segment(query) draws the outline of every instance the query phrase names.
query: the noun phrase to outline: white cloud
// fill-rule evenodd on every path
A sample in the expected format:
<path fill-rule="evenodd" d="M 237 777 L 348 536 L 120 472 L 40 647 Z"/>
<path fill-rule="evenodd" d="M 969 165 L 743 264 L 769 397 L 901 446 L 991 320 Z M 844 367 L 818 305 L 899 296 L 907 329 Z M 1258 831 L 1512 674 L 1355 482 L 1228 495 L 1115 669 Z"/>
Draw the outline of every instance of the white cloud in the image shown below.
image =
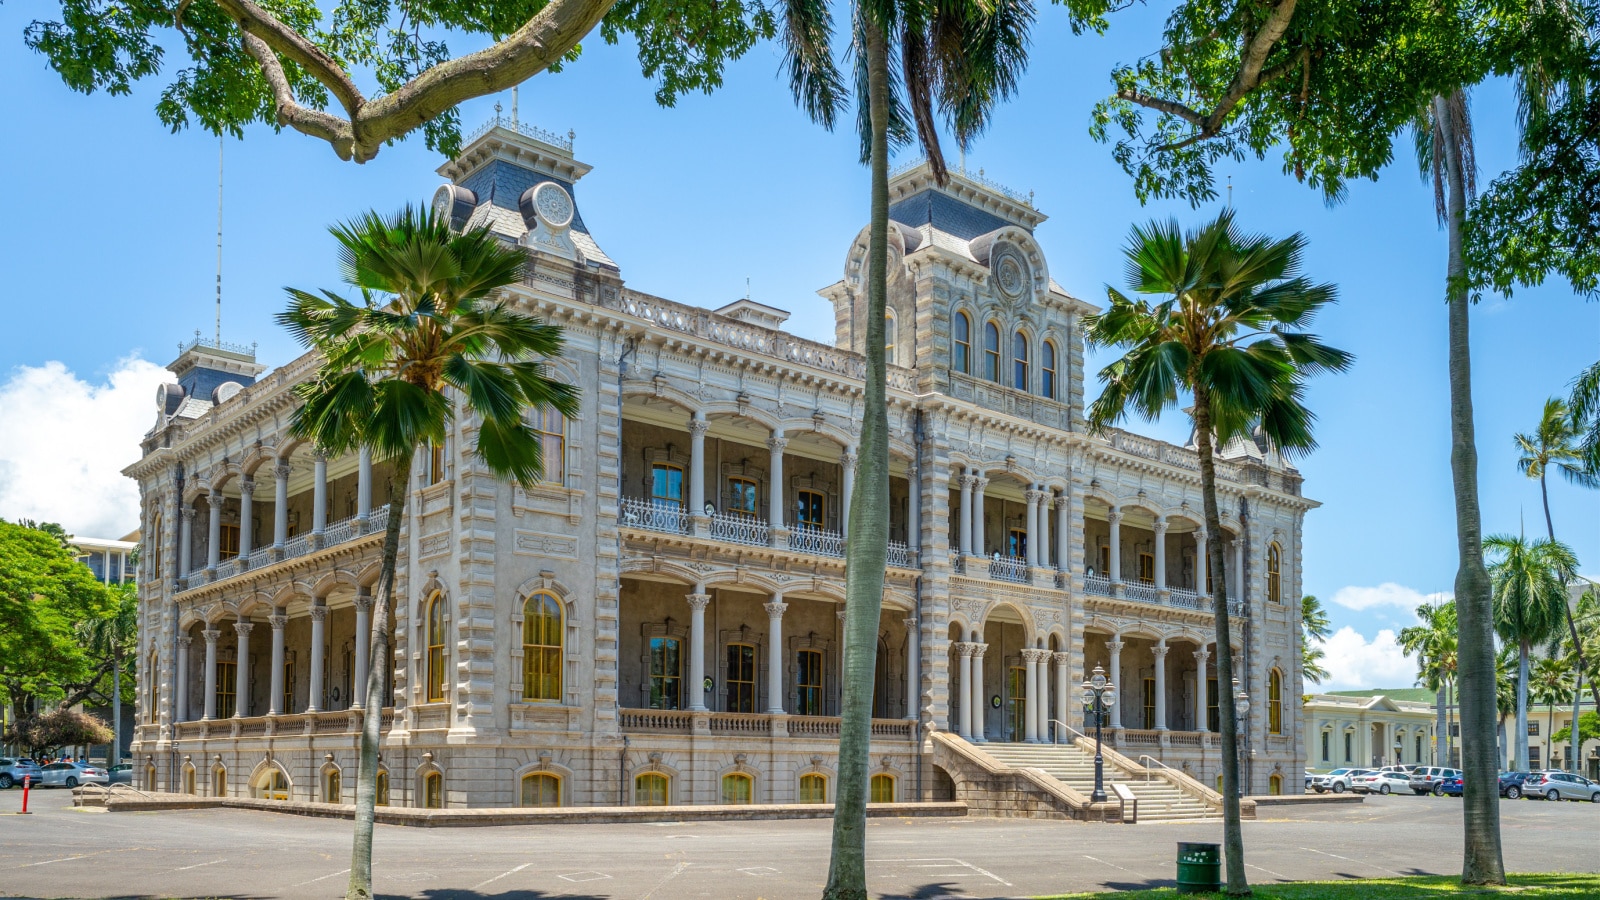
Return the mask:
<path fill-rule="evenodd" d="M 1357 586 L 1347 586 L 1339 589 L 1332 598 L 1332 604 L 1356 611 L 1365 611 L 1378 607 L 1394 607 L 1409 614 L 1409 620 L 1415 621 L 1415 609 L 1424 603 L 1434 603 L 1450 599 L 1451 593 L 1424 594 L 1413 589 L 1393 582 L 1386 582 L 1375 587 Z"/>
<path fill-rule="evenodd" d="M 118 361 L 101 383 L 91 383 L 80 378 L 56 360 L 37 367 L 18 367 L 0 386 L 0 518 L 59 522 L 68 532 L 88 537 L 119 538 L 138 526 L 138 489 L 134 481 L 120 474 L 122 469 L 140 457 L 139 440 L 155 421 L 154 396 L 156 387 L 171 377 L 164 369 L 136 356 Z"/>
<path fill-rule="evenodd" d="M 1313 689 L 1321 691 L 1409 687 L 1415 682 L 1417 671 L 1416 662 L 1406 656 L 1398 644 L 1396 631 L 1382 628 L 1370 641 L 1350 626 L 1344 626 L 1329 637 L 1323 646 L 1325 656 L 1323 664 L 1331 676 Z"/>

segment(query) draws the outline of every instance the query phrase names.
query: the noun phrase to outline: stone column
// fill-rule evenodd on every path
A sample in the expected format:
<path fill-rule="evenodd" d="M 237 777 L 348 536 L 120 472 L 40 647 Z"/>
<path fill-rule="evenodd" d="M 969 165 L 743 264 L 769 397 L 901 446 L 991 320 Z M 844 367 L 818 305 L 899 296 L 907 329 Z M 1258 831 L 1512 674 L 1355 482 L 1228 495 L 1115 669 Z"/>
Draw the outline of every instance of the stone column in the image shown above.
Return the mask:
<path fill-rule="evenodd" d="M 969 474 L 964 474 L 959 478 L 961 511 L 959 527 L 960 531 L 959 544 L 959 551 L 962 556 L 973 556 L 972 529 L 973 520 L 972 509 L 973 488 L 977 479 Z"/>
<path fill-rule="evenodd" d="M 242 566 L 253 551 L 253 492 L 256 486 L 253 477 L 246 476 L 240 479 L 240 524 L 238 554 Z"/>
<path fill-rule="evenodd" d="M 220 489 L 212 488 L 207 496 L 209 509 L 208 524 L 207 573 L 214 576 L 220 561 L 221 537 L 221 517 L 223 500 Z"/>
<path fill-rule="evenodd" d="M 1125 645 L 1121 640 L 1115 639 L 1106 643 L 1110 658 L 1110 678 L 1118 687 L 1118 701 L 1110 706 L 1109 713 L 1109 719 L 1107 726 L 1113 728 L 1122 728 L 1121 717 L 1121 709 L 1126 697 L 1130 694 L 1121 677 L 1121 652 Z"/>
<path fill-rule="evenodd" d="M 1244 542 L 1240 537 L 1236 536 L 1233 542 L 1233 569 L 1234 575 L 1233 590 L 1229 593 L 1230 598 L 1243 602 L 1246 598 L 1246 586 L 1244 576 Z"/>
<path fill-rule="evenodd" d="M 1070 549 L 1071 535 L 1071 499 L 1068 491 L 1063 491 L 1062 495 L 1056 499 L 1057 520 L 1056 533 L 1057 552 L 1056 567 L 1060 572 L 1069 573 L 1071 569 L 1071 553 Z"/>
<path fill-rule="evenodd" d="M 983 660 L 987 647 L 985 643 L 971 643 L 973 656 L 972 661 L 973 678 L 971 682 L 972 696 L 974 709 L 973 740 L 980 742 L 985 741 L 987 706 L 984 684 Z"/>
<path fill-rule="evenodd" d="M 921 497 L 920 470 L 914 461 L 908 468 L 908 513 L 907 542 L 909 547 L 914 551 L 918 551 L 920 547 L 920 511 Z"/>
<path fill-rule="evenodd" d="M 319 450 L 314 453 L 313 519 L 312 533 L 319 536 L 325 531 L 327 514 L 327 462 L 325 454 Z"/>
<path fill-rule="evenodd" d="M 788 441 L 778 430 L 767 443 L 770 455 L 769 470 L 769 524 L 774 534 L 775 547 L 778 532 L 786 528 L 785 519 L 785 495 L 783 477 L 783 455 Z"/>
<path fill-rule="evenodd" d="M 958 712 L 958 733 L 963 739 L 971 740 L 973 733 L 972 698 L 974 694 L 972 690 L 972 644 L 965 642 L 957 642 L 952 646 L 959 659 L 959 670 L 963 696 L 961 697 Z"/>
<path fill-rule="evenodd" d="M 314 603 L 309 610 L 311 621 L 311 631 L 309 661 L 310 670 L 308 682 L 308 699 L 306 713 L 314 713 L 320 711 L 323 688 L 323 668 L 325 636 L 325 620 L 328 609 L 325 605 Z"/>
<path fill-rule="evenodd" d="M 254 623 L 242 619 L 233 625 L 237 634 L 235 708 L 235 717 L 241 718 L 249 715 L 249 688 L 250 684 L 249 637 Z"/>
<path fill-rule="evenodd" d="M 1041 494 L 1038 490 L 1031 488 L 1025 492 L 1027 508 L 1024 525 L 1025 529 L 1025 540 L 1024 557 L 1025 563 L 1030 569 L 1037 566 L 1039 558 L 1037 541 Z"/>
<path fill-rule="evenodd" d="M 691 613 L 690 638 L 690 674 L 689 709 L 702 712 L 707 709 L 704 689 L 705 667 L 705 610 L 712 596 L 702 591 L 687 595 Z"/>
<path fill-rule="evenodd" d="M 1031 648 L 1021 650 L 1025 666 L 1024 741 L 1030 743 L 1038 743 L 1039 727 L 1038 705 L 1040 685 L 1039 666 L 1041 651 Z"/>
<path fill-rule="evenodd" d="M 1167 688 L 1165 660 L 1169 649 L 1164 639 L 1151 649 L 1154 660 L 1155 702 L 1155 730 L 1168 730 L 1166 710 Z"/>
<path fill-rule="evenodd" d="M 1195 715 L 1196 731 L 1203 732 L 1209 731 L 1208 714 L 1209 703 L 1208 698 L 1207 669 L 1210 652 L 1203 647 L 1193 653 L 1197 665 L 1196 686 L 1196 711 Z"/>
<path fill-rule="evenodd" d="M 1109 531 L 1109 549 L 1110 565 L 1109 570 L 1106 574 L 1113 586 L 1120 584 L 1122 580 L 1121 565 L 1120 527 L 1122 515 L 1119 508 L 1111 506 L 1108 513 Z"/>
<path fill-rule="evenodd" d="M 1069 684 L 1070 668 L 1072 656 L 1071 652 L 1055 652 L 1053 656 L 1056 667 L 1055 676 L 1056 681 L 1055 714 L 1056 720 L 1064 725 L 1068 723 L 1070 692 Z"/>
<path fill-rule="evenodd" d="M 1153 525 L 1154 541 L 1154 586 L 1159 591 L 1167 590 L 1166 569 L 1166 539 L 1168 524 L 1164 517 L 1159 517 Z"/>
<path fill-rule="evenodd" d="M 192 569 L 192 538 L 193 522 L 196 511 L 191 507 L 185 506 L 180 512 L 179 563 L 179 576 L 185 578 L 189 575 Z"/>
<path fill-rule="evenodd" d="M 1208 565 L 1209 567 L 1207 531 L 1203 525 L 1195 531 L 1196 554 L 1196 563 L 1195 572 L 1196 576 L 1195 591 L 1202 596 L 1211 594 L 1207 589 Z"/>
<path fill-rule="evenodd" d="M 767 675 L 768 701 L 767 714 L 784 715 L 784 699 L 783 666 L 784 658 L 782 632 L 782 617 L 788 605 L 782 601 L 782 594 L 776 594 L 772 601 L 764 604 L 769 620 L 768 643 L 768 671 Z"/>
<path fill-rule="evenodd" d="M 281 554 L 288 539 L 288 485 L 291 469 L 289 465 L 280 463 L 273 468 L 275 479 L 274 526 L 274 549 Z"/>
<path fill-rule="evenodd" d="M 984 495 L 985 489 L 990 480 L 983 477 L 978 477 L 974 485 L 973 546 L 974 553 L 981 556 L 987 556 L 985 536 Z"/>
<path fill-rule="evenodd" d="M 188 721 L 189 716 L 188 702 L 189 690 L 189 649 L 193 639 L 187 634 L 182 634 L 177 639 L 176 666 L 177 664 L 176 693 L 174 708 L 174 722 Z"/>
<path fill-rule="evenodd" d="M 357 517 L 364 530 L 366 523 L 370 520 L 372 489 L 372 462 L 370 450 L 364 446 L 359 449 L 358 464 L 357 503 Z"/>
<path fill-rule="evenodd" d="M 688 492 L 689 515 L 694 516 L 705 516 L 706 497 L 704 472 L 705 466 L 705 439 L 709 426 L 702 413 L 697 411 L 693 413 L 688 424 L 690 439 L 690 466 Z"/>
<path fill-rule="evenodd" d="M 286 614 L 275 608 L 269 620 L 272 629 L 270 694 L 268 706 L 268 715 L 276 715 L 293 711 L 282 707 L 282 698 L 284 691 L 284 659 L 285 655 L 284 630 L 287 620 Z"/>
<path fill-rule="evenodd" d="M 217 643 L 221 632 L 207 627 L 201 632 L 206 644 L 205 662 L 203 677 L 203 720 L 213 720 L 216 716 Z"/>
<path fill-rule="evenodd" d="M 858 456 L 854 447 L 847 447 L 842 454 L 840 459 L 841 475 L 841 492 L 842 506 L 840 518 L 840 534 L 848 535 L 848 522 L 853 494 L 854 483 Z"/>
<path fill-rule="evenodd" d="M 366 698 L 371 635 L 370 622 L 370 613 L 373 601 L 369 588 L 359 588 L 354 601 L 355 615 L 354 638 L 354 674 L 352 686 L 351 708 L 360 708 L 364 706 Z"/>
<path fill-rule="evenodd" d="M 1029 544 L 1037 547 L 1035 565 L 1041 567 L 1049 567 L 1051 563 L 1050 518 L 1049 512 L 1053 503 L 1054 493 L 1047 489 L 1041 489 L 1039 506 L 1035 514 L 1035 521 L 1037 528 L 1037 535 L 1030 535 Z"/>
<path fill-rule="evenodd" d="M 920 645 L 920 625 L 918 617 L 908 615 L 904 621 L 907 630 L 906 653 L 906 708 L 905 719 L 916 720 L 920 718 L 920 681 L 919 677 Z"/>

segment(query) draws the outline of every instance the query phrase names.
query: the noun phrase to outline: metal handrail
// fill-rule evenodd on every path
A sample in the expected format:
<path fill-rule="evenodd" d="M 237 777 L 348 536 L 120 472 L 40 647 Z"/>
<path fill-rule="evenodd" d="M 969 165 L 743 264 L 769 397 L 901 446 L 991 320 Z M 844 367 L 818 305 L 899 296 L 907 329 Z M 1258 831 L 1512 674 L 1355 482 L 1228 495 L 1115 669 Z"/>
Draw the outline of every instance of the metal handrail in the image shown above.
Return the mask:
<path fill-rule="evenodd" d="M 1049 725 L 1059 726 L 1064 729 L 1086 740 L 1093 740 L 1088 735 L 1059 720 L 1051 718 L 1047 720 Z M 1059 731 L 1052 731 L 1052 744 L 1059 744 Z"/>
<path fill-rule="evenodd" d="M 1160 760 L 1147 754 L 1141 754 L 1138 758 L 1138 762 L 1146 768 L 1146 782 L 1150 781 L 1152 773 L 1150 765 L 1145 764 L 1147 760 L 1154 763 L 1161 768 L 1179 774 L 1184 774 L 1180 770 L 1172 768 Z"/>

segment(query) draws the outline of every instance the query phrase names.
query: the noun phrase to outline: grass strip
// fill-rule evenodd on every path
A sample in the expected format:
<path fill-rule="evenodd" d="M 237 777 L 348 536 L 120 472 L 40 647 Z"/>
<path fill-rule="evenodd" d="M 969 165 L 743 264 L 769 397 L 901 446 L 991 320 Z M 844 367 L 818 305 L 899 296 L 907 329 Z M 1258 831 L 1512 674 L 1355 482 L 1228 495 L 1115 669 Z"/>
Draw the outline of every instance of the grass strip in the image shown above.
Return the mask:
<path fill-rule="evenodd" d="M 1595 900 L 1600 897 L 1600 874 L 1551 873 L 1553 874 L 1509 874 L 1507 887 L 1466 886 L 1453 876 L 1419 876 L 1383 879 L 1356 879 L 1337 881 L 1254 884 L 1252 896 L 1261 900 L 1445 900 L 1449 898 L 1497 895 L 1525 900 Z M 1051 896 L 1039 900 L 1104 900 L 1114 892 L 1117 900 L 1171 900 L 1182 897 L 1221 897 L 1221 894 L 1179 894 L 1174 887 L 1148 890 L 1078 893 Z"/>

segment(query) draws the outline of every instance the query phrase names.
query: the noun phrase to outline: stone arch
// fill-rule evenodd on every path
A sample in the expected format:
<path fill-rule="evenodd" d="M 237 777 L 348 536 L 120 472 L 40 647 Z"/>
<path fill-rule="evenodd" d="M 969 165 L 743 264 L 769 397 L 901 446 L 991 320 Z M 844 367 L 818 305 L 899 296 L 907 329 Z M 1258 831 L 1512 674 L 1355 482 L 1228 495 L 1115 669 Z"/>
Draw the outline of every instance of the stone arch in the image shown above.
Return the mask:
<path fill-rule="evenodd" d="M 685 424 L 694 413 L 703 409 L 704 405 L 700 400 L 670 383 L 665 377 L 648 379 L 642 378 L 630 378 L 624 382 L 621 393 L 625 412 L 627 400 L 641 400 L 647 402 L 661 402 L 679 408 L 684 412 Z"/>
<path fill-rule="evenodd" d="M 709 573 L 697 571 L 684 564 L 668 559 L 657 557 L 631 557 L 620 566 L 620 575 L 646 575 L 667 576 L 656 580 L 663 580 L 686 584 L 691 586 L 702 583 L 708 583 L 712 580 L 737 580 L 736 574 L 730 568 Z"/>
<path fill-rule="evenodd" d="M 576 777 L 572 769 L 564 765 L 552 762 L 550 756 L 541 756 L 517 768 L 512 775 L 513 806 L 522 806 L 522 781 L 528 776 L 541 774 L 554 776 L 558 781 L 558 803 L 562 806 L 572 805 L 573 791 Z M 546 755 L 550 751 L 541 751 Z"/>
<path fill-rule="evenodd" d="M 638 805 L 636 792 L 638 776 L 649 774 L 665 775 L 668 780 L 668 805 L 676 805 L 681 799 L 683 790 L 680 769 L 662 761 L 666 758 L 659 752 L 651 752 L 642 765 L 630 767 L 628 771 L 628 795 L 631 805 Z"/>
<path fill-rule="evenodd" d="M 240 473 L 245 476 L 254 477 L 255 473 L 263 466 L 268 466 L 270 475 L 270 467 L 276 464 L 277 456 L 276 448 L 270 445 L 257 444 L 252 446 L 245 454 L 240 461 L 239 466 Z"/>
<path fill-rule="evenodd" d="M 285 790 L 285 799 L 293 798 L 294 794 L 294 781 L 287 768 L 270 755 L 265 757 L 253 767 L 247 783 L 253 797 L 265 797 L 273 788 L 273 777 L 274 773 L 281 777 Z"/>
<path fill-rule="evenodd" d="M 983 612 L 983 623 L 979 633 L 987 633 L 989 622 L 994 619 L 996 613 L 1003 609 L 1010 610 L 1020 620 L 1024 633 L 1024 644 L 1029 647 L 1034 647 L 1038 638 L 1038 630 L 1033 618 L 1031 609 L 1024 606 L 1020 606 L 1010 601 L 1002 600 L 992 604 Z"/>
<path fill-rule="evenodd" d="M 342 803 L 345 788 L 343 779 L 344 769 L 336 761 L 331 753 L 325 757 L 323 765 L 318 768 L 318 791 L 317 800 L 326 803 Z M 337 785 L 330 784 L 330 778 L 337 778 Z M 333 800 L 328 799 L 330 795 L 335 795 Z M 336 795 L 332 788 L 337 787 Z"/>
<path fill-rule="evenodd" d="M 355 573 L 342 568 L 336 568 L 321 575 L 310 585 L 309 590 L 311 596 L 318 599 L 326 599 L 328 595 L 341 585 L 348 586 L 353 592 L 361 586 Z"/>
<path fill-rule="evenodd" d="M 427 788 L 430 776 L 437 776 L 439 780 L 439 804 L 438 808 L 444 808 L 446 804 L 445 783 L 445 770 L 436 763 L 433 753 L 429 752 L 424 754 L 423 762 L 416 766 L 413 772 L 413 781 L 414 795 L 419 801 L 416 805 L 426 808 L 428 803 Z"/>
<path fill-rule="evenodd" d="M 898 589 L 886 587 L 883 594 L 883 609 L 887 611 L 891 607 L 896 610 L 906 612 L 915 612 L 917 608 L 915 600 L 910 594 Z"/>

